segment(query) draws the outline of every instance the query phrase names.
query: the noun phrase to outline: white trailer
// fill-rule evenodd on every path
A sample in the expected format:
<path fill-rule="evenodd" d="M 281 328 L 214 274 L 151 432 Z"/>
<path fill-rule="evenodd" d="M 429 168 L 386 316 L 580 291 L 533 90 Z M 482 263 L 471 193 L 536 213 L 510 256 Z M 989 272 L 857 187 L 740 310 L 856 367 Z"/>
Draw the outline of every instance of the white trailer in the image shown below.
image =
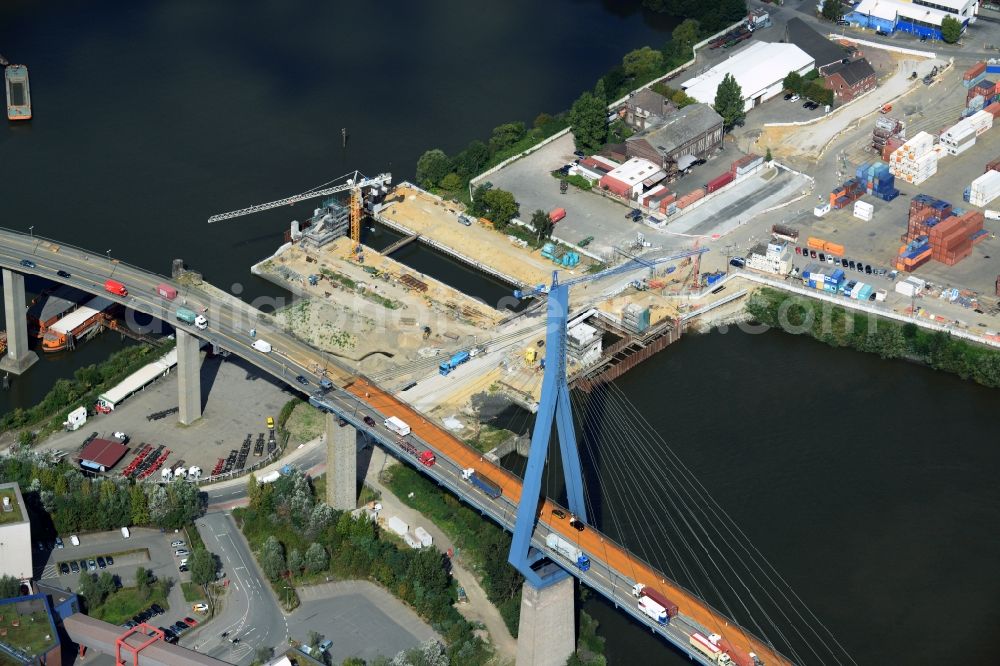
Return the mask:
<path fill-rule="evenodd" d="M 431 547 L 433 543 L 433 539 L 431 535 L 422 527 L 417 526 L 414 531 L 414 535 L 420 542 L 423 547 Z"/>
<path fill-rule="evenodd" d="M 654 600 L 646 596 L 641 596 L 638 602 L 639 609 L 642 613 L 661 625 L 666 625 L 668 621 L 668 616 L 665 608 Z"/>
<path fill-rule="evenodd" d="M 399 418 L 394 416 L 391 416 L 384 420 L 384 427 L 393 432 L 401 436 L 407 436 L 411 431 L 410 426 Z"/>
<path fill-rule="evenodd" d="M 388 530 L 394 533 L 398 536 L 402 537 L 407 534 L 409 527 L 407 523 L 397 516 L 391 516 L 386 522 L 386 526 Z"/>
<path fill-rule="evenodd" d="M 270 483 L 276 481 L 280 478 L 281 474 L 278 470 L 274 470 L 258 477 L 258 482 L 263 484 Z"/>
<path fill-rule="evenodd" d="M 590 566 L 589 558 L 583 552 L 583 551 L 556 534 L 551 533 L 546 536 L 546 545 L 551 549 L 572 562 L 580 569 L 584 571 L 588 570 Z"/>

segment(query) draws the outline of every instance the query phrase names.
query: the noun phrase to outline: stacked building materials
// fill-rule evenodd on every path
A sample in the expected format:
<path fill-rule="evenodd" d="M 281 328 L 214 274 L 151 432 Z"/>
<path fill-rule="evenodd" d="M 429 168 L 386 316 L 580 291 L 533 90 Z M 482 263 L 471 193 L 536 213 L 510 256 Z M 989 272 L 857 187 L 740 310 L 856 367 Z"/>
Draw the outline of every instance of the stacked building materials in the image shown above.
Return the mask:
<path fill-rule="evenodd" d="M 880 198 L 886 201 L 892 201 L 899 193 L 895 186 L 895 179 L 887 165 L 881 162 L 860 165 L 856 171 L 856 178 L 864 183 L 866 193 Z"/>
<path fill-rule="evenodd" d="M 897 147 L 903 143 L 904 130 L 904 126 L 902 122 L 895 118 L 883 115 L 879 115 L 876 119 L 874 128 L 872 134 L 872 142 L 873 150 L 881 155 L 885 153 L 885 148 L 889 141 L 895 139 Z"/>
<path fill-rule="evenodd" d="M 873 214 L 873 210 L 874 208 L 872 204 L 860 200 L 855 202 L 853 216 L 864 221 L 871 221 Z"/>
<path fill-rule="evenodd" d="M 976 206 L 986 206 L 1000 195 L 1000 171 L 990 170 L 972 181 L 969 191 L 970 191 L 969 202 Z"/>
<path fill-rule="evenodd" d="M 953 216 L 943 221 L 930 230 L 930 241 L 933 259 L 951 266 L 972 254 L 973 236 L 983 228 L 984 217 L 982 213 L 977 211 L 969 211 L 961 215 Z"/>
<path fill-rule="evenodd" d="M 737 178 L 752 172 L 759 167 L 763 165 L 763 157 L 758 155 L 749 154 L 735 160 L 731 165 L 730 172 Z"/>
<path fill-rule="evenodd" d="M 830 204 L 833 209 L 842 209 L 849 205 L 861 197 L 865 192 L 864 182 L 857 178 L 852 178 L 847 181 L 830 193 Z"/>
<path fill-rule="evenodd" d="M 920 132 L 892 153 L 890 160 L 890 173 L 899 178 L 903 178 L 907 183 L 918 184 L 922 183 L 937 172 L 938 153 L 935 149 L 933 136 L 925 132 Z"/>
<path fill-rule="evenodd" d="M 706 193 L 705 188 L 699 188 L 684 195 L 677 200 L 676 204 L 678 209 L 683 209 L 704 197 Z"/>
<path fill-rule="evenodd" d="M 840 268 L 829 267 L 818 264 L 809 264 L 802 270 L 803 284 L 807 287 L 836 294 L 841 284 L 844 280 L 844 271 Z"/>
<path fill-rule="evenodd" d="M 971 88 L 984 79 L 987 72 L 987 62 L 979 62 L 967 70 L 963 75 L 963 86 L 967 88 Z"/>

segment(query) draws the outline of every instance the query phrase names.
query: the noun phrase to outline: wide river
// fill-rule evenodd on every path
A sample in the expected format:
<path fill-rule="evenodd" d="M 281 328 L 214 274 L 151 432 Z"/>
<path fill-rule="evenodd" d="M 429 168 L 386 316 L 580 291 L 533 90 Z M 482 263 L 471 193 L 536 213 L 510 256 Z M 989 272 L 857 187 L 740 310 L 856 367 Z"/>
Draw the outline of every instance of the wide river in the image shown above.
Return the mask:
<path fill-rule="evenodd" d="M 35 117 L 30 123 L 0 127 L 0 224 L 87 247 L 165 274 L 178 256 L 217 285 L 252 298 L 281 292 L 248 274 L 248 265 L 274 251 L 291 217 L 303 218 L 312 203 L 208 226 L 208 215 L 300 192 L 356 169 L 368 174 L 391 169 L 397 181 L 412 177 L 417 157 L 430 146 L 453 153 L 500 123 L 560 111 L 632 48 L 663 43 L 673 22 L 640 11 L 639 3 L 577 0 L 419 3 L 139 2 L 25 2 L 0 4 L 0 54 L 29 66 Z M 859 664 L 995 664 L 1000 621 L 998 448 L 993 433 L 999 394 L 923 368 L 864 356 L 788 335 L 731 333 L 688 337 L 618 381 L 620 388 Z M 604 603 L 588 601 L 608 638 L 609 663 L 689 663 Z M 119 342 L 109 335 L 72 354 L 46 358 L 0 396 L 0 412 L 34 403 L 58 377 L 108 354 Z M 407 250 L 402 259 L 491 301 L 502 288 L 422 249 Z M 605 451 L 600 477 L 644 507 L 645 476 L 660 470 L 610 465 Z M 631 529 L 624 523 L 613 535 L 628 539 Z M 347 149 L 341 147 L 341 128 L 349 133 Z"/>

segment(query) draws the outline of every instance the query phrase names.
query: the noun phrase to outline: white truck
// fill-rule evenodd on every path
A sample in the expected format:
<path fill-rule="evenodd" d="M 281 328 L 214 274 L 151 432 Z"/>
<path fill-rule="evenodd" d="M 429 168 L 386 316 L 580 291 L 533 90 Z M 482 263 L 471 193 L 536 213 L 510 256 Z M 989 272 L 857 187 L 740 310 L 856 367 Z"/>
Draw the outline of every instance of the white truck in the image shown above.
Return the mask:
<path fill-rule="evenodd" d="M 264 340 L 256 340 L 252 343 L 252 347 L 256 350 L 263 353 L 270 353 L 272 349 L 271 344 Z"/>
<path fill-rule="evenodd" d="M 642 613 L 661 625 L 666 625 L 668 622 L 668 616 L 665 608 L 654 600 L 646 596 L 641 596 L 638 602 L 638 608 Z"/>
<path fill-rule="evenodd" d="M 406 436 L 412 431 L 408 424 L 397 417 L 391 416 L 384 420 L 384 427 L 400 436 Z"/>
<path fill-rule="evenodd" d="M 572 544 L 556 534 L 550 533 L 546 538 L 546 545 L 563 557 L 574 563 L 581 571 L 587 571 L 590 567 L 590 561 L 586 554 L 581 550 Z"/>
<path fill-rule="evenodd" d="M 689 644 L 694 650 L 708 658 L 714 664 L 718 664 L 721 666 L 730 666 L 733 662 L 727 653 L 723 651 L 717 644 L 698 632 L 695 632 L 690 635 Z"/>

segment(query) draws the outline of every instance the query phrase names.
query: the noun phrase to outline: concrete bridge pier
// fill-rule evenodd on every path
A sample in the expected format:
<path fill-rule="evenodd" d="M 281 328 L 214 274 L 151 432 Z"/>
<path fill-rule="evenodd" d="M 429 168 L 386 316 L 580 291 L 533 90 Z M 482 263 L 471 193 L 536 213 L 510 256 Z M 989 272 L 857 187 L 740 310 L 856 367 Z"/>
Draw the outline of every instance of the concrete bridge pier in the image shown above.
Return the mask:
<path fill-rule="evenodd" d="M 189 425 L 202 417 L 202 406 L 200 376 L 201 357 L 199 339 L 177 327 L 176 332 L 176 345 L 177 353 L 179 422 L 185 425 Z"/>
<path fill-rule="evenodd" d="M 526 581 L 523 586 L 517 645 L 516 666 L 564 666 L 575 649 L 575 577 L 567 576 L 561 580 L 542 588 L 536 588 Z"/>
<path fill-rule="evenodd" d="M 337 510 L 350 511 L 356 508 L 357 498 L 357 430 L 349 424 L 340 427 L 337 415 L 327 411 L 326 422 L 327 468 L 326 473 L 326 501 L 329 506 Z"/>
<path fill-rule="evenodd" d="M 7 351 L 0 361 L 0 370 L 20 375 L 38 360 L 37 353 L 28 348 L 28 334 L 26 316 L 26 304 L 23 275 L 3 268 L 2 273 L 7 342 Z"/>

